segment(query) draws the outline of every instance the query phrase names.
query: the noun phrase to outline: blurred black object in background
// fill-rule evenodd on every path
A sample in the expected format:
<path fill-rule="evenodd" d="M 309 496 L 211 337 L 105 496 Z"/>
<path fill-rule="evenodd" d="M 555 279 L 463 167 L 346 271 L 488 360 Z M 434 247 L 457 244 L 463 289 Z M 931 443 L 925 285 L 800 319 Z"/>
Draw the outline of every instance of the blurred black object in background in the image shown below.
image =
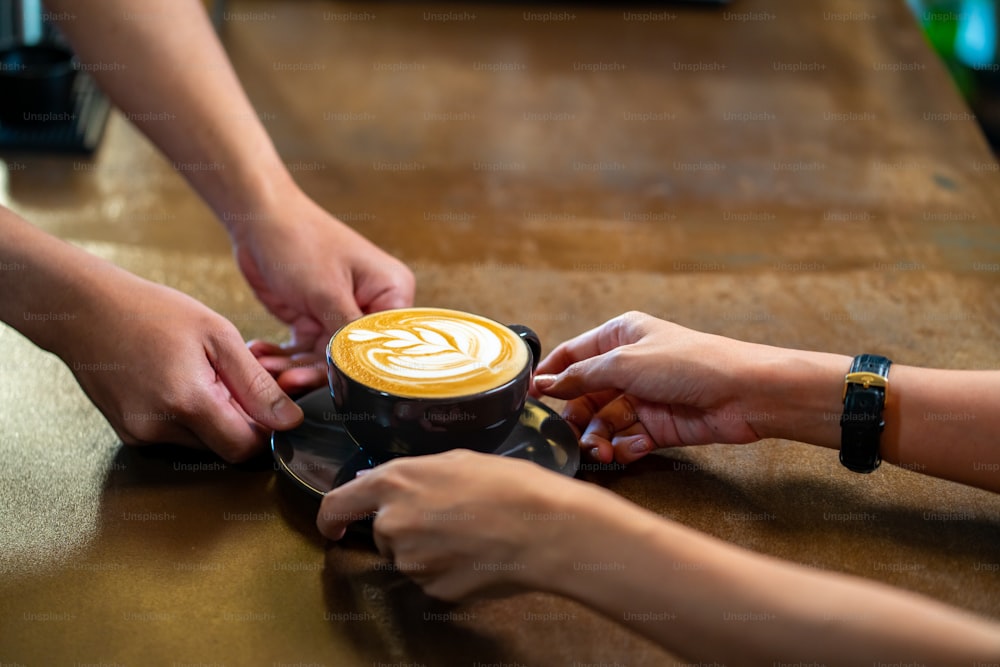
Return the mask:
<path fill-rule="evenodd" d="M 46 120 L 69 120 L 74 110 L 72 102 L 73 86 L 77 73 L 73 53 L 67 49 L 55 45 L 18 45 L 12 48 L 0 50 L 0 124 L 7 126 L 29 125 Z"/>
<path fill-rule="evenodd" d="M 38 0 L 0 0 L 0 149 L 76 153 L 90 153 L 96 150 L 104 131 L 110 110 L 110 104 L 61 38 Z"/>

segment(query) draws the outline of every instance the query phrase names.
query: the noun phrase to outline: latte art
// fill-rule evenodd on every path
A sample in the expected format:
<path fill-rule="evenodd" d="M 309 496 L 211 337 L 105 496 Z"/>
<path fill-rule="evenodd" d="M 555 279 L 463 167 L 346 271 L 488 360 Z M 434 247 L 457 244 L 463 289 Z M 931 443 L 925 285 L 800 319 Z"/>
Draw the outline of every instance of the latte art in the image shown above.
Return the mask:
<path fill-rule="evenodd" d="M 476 324 L 438 319 L 427 319 L 422 322 L 423 326 L 414 326 L 412 331 L 397 329 L 380 332 L 360 328 L 348 333 L 348 340 L 355 343 L 378 341 L 368 347 L 365 357 L 372 367 L 384 373 L 416 380 L 454 380 L 464 378 L 471 374 L 486 370 L 500 358 L 502 351 L 501 342 L 486 329 Z"/>
<path fill-rule="evenodd" d="M 496 322 L 467 313 L 433 308 L 411 308 L 375 313 L 361 318 L 344 327 L 331 342 L 330 351 L 334 361 L 347 375 L 370 387 L 393 394 L 416 397 L 462 396 L 488 390 L 503 385 L 518 375 L 529 362 L 527 347 L 517 334 Z"/>

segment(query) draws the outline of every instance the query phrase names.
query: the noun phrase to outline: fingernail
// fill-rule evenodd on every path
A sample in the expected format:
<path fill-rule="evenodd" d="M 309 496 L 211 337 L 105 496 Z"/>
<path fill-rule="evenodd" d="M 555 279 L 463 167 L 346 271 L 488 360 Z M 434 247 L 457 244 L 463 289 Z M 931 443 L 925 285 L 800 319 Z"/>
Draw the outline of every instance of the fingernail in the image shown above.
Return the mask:
<path fill-rule="evenodd" d="M 298 421 L 302 418 L 303 414 L 300 408 L 286 396 L 281 396 L 272 406 L 272 411 L 277 420 L 286 423 L 293 423 Z"/>
<path fill-rule="evenodd" d="M 629 451 L 634 454 L 641 454 L 649 451 L 649 443 L 645 437 L 641 437 L 629 443 Z"/>
<path fill-rule="evenodd" d="M 593 447 L 589 452 L 590 456 L 594 459 L 598 459 L 599 457 L 599 448 L 597 447 Z"/>
<path fill-rule="evenodd" d="M 361 469 L 363 470 L 358 470 L 356 473 L 356 477 L 361 477 L 368 474 L 369 473 L 373 471 L 370 469 Z"/>
<path fill-rule="evenodd" d="M 543 374 L 541 375 L 536 375 L 534 379 L 535 387 L 543 391 L 556 383 L 557 379 L 557 375 L 547 374 Z"/>

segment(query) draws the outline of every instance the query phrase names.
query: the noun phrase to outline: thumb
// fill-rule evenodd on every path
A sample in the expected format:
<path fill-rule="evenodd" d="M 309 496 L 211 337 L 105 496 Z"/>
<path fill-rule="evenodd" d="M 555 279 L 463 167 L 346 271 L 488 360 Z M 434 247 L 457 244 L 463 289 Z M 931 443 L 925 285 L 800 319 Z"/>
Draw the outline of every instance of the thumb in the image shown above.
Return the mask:
<path fill-rule="evenodd" d="M 237 402 L 250 417 L 263 426 L 276 430 L 287 430 L 301 423 L 304 417 L 302 410 L 281 389 L 276 381 L 243 344 L 241 339 L 234 342 L 227 337 L 214 345 L 212 362 L 220 378 Z"/>
<path fill-rule="evenodd" d="M 610 362 L 610 353 L 574 363 L 558 374 L 542 374 L 534 376 L 534 388 L 539 392 L 550 397 L 569 400 L 588 394 L 609 390 L 624 390 L 626 384 L 623 369 L 614 367 Z"/>

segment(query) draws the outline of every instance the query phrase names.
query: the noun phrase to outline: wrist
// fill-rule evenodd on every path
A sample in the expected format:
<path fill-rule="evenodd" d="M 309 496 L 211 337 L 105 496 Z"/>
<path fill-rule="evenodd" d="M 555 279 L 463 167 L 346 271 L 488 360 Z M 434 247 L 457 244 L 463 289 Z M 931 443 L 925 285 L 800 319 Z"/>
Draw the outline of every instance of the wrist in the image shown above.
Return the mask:
<path fill-rule="evenodd" d="M 619 579 L 638 574 L 624 562 L 628 553 L 642 551 L 647 545 L 648 536 L 658 518 L 607 490 L 589 483 L 573 482 L 572 489 L 560 489 L 546 505 L 549 517 L 553 519 L 548 530 L 542 531 L 538 539 L 530 540 L 531 547 L 526 556 L 525 582 L 532 588 L 583 601 L 601 599 L 604 594 L 619 589 Z"/>
<path fill-rule="evenodd" d="M 265 168 L 255 168 L 231 174 L 218 196 L 209 196 L 207 199 L 216 216 L 229 234 L 234 243 L 240 242 L 248 233 L 263 228 L 272 229 L 290 217 L 289 213 L 306 197 L 283 164 L 275 157 L 275 164 Z"/>
<path fill-rule="evenodd" d="M 521 560 L 525 565 L 520 583 L 528 589 L 567 595 L 572 588 L 572 559 L 586 559 L 593 545 L 586 539 L 587 535 L 604 534 L 605 527 L 595 515 L 599 501 L 586 492 L 600 491 L 599 487 L 573 480 L 566 480 L 570 484 L 541 487 L 539 493 L 522 516 L 527 532 L 522 538 L 523 550 Z"/>
<path fill-rule="evenodd" d="M 840 447 L 840 418 L 843 411 L 842 395 L 845 375 L 852 361 L 850 356 L 762 346 L 753 361 L 752 372 L 747 375 L 752 386 L 744 387 L 744 395 L 754 397 L 755 407 L 748 412 L 753 419 L 752 426 L 760 438 L 778 438 L 798 441 L 835 449 Z"/>
<path fill-rule="evenodd" d="M 39 347 L 63 357 L 62 349 L 73 339 L 72 332 L 87 325 L 82 318 L 91 316 L 92 312 L 88 307 L 88 286 L 103 279 L 106 270 L 114 267 L 74 246 L 45 233 L 19 218 L 12 212 L 0 207 L 0 225 L 5 239 L 0 246 L 3 262 L 17 269 L 0 274 L 0 283 L 5 297 L 0 302 L 0 318 Z"/>

